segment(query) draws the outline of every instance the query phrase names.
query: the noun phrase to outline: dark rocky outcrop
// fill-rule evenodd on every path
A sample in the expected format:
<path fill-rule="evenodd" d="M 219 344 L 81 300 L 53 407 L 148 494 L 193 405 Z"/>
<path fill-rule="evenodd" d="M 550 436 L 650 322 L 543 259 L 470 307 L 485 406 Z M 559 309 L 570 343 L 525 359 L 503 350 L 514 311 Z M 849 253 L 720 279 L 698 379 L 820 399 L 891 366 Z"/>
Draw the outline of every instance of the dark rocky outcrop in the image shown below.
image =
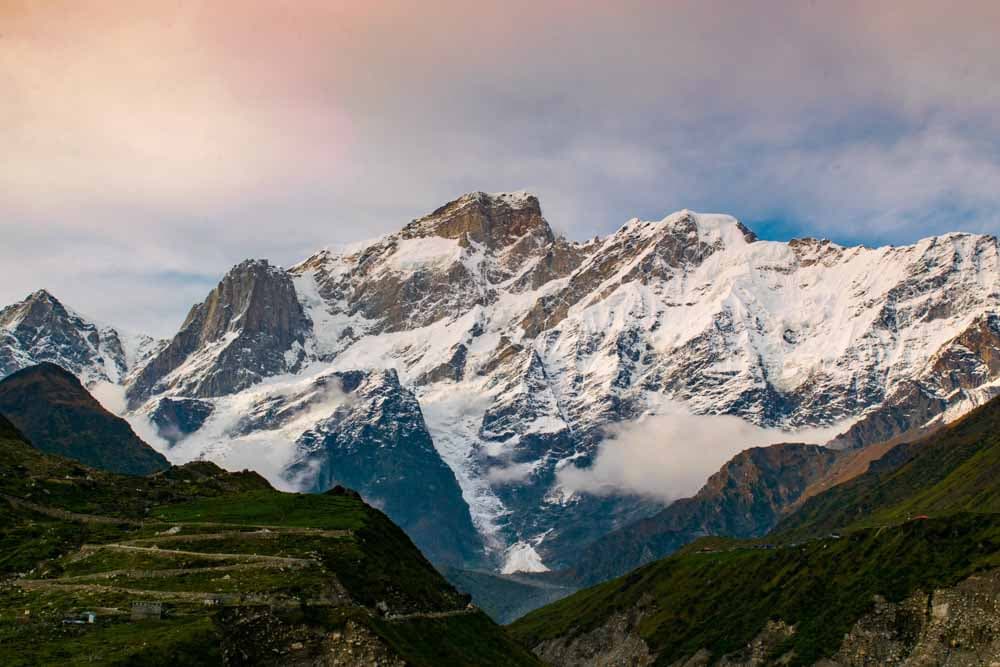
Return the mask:
<path fill-rule="evenodd" d="M 165 440 L 172 446 L 199 429 L 214 412 L 214 406 L 210 401 L 198 399 L 176 398 L 164 397 L 157 401 L 149 416 L 152 422 L 157 428 L 158 435 Z"/>
<path fill-rule="evenodd" d="M 74 459 L 94 467 L 114 472 L 143 475 L 169 468 L 167 460 L 138 437 L 126 421 L 108 412 L 87 391 L 74 375 L 54 364 L 45 363 L 18 371 L 0 382 L 0 411 L 41 451 Z"/>
<path fill-rule="evenodd" d="M 472 522 L 469 510 L 454 474 L 437 453 L 426 427 L 420 407 L 412 393 L 401 387 L 395 371 L 353 371 L 322 378 L 325 383 L 339 382 L 345 397 L 329 416 L 301 435 L 297 442 L 297 454 L 287 473 L 296 484 L 309 491 L 322 492 L 339 485 L 357 490 L 367 502 L 379 508 L 404 529 L 428 558 L 436 563 L 460 566 L 481 563 L 484 557 L 482 542 Z"/>

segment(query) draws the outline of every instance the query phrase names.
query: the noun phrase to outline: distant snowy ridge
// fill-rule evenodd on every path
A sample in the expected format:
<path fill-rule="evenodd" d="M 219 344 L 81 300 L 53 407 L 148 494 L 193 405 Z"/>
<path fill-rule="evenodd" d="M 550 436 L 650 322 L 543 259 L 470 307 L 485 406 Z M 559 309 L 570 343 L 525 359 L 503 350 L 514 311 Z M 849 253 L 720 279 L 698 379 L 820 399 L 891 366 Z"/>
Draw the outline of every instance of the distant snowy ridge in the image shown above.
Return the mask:
<path fill-rule="evenodd" d="M 46 290 L 38 290 L 21 301 L 0 310 L 0 378 L 23 368 L 46 361 L 53 362 L 77 375 L 85 385 L 91 387 L 100 382 L 123 384 L 131 370 L 141 365 L 165 343 L 146 335 L 127 333 L 89 318 L 64 305 Z"/>

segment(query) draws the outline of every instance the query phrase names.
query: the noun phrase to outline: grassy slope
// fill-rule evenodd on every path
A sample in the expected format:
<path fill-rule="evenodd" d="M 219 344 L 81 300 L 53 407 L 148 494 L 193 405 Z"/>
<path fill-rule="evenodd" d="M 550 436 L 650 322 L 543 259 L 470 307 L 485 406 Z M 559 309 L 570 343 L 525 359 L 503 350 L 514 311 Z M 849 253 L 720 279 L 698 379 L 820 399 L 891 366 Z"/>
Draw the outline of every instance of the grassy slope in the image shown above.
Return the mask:
<path fill-rule="evenodd" d="M 961 511 L 1000 512 L 1000 485 L 997 481 L 1000 474 L 1000 403 L 994 400 L 974 411 L 956 423 L 916 443 L 899 445 L 881 461 L 876 461 L 868 472 L 811 499 L 778 526 L 776 532 L 802 535 L 823 533 L 836 528 L 878 525 L 903 521 L 910 517 L 924 514 L 938 516 Z"/>
<path fill-rule="evenodd" d="M 654 602 L 639 631 L 665 663 L 708 647 L 716 656 L 741 648 L 762 629 L 768 619 L 781 619 L 799 626 L 794 638 L 782 650 L 793 647 L 802 665 L 834 653 L 847 629 L 870 608 L 876 593 L 898 602 L 915 590 L 952 585 L 978 570 L 1000 566 L 1000 401 L 994 400 L 953 425 L 915 444 L 899 446 L 863 475 L 809 500 L 768 538 L 777 548 L 756 550 L 753 543 L 730 540 L 702 540 L 678 554 L 534 612 L 510 627 L 515 636 L 530 647 L 542 640 L 581 633 L 601 625 L 614 611 L 633 609 L 647 591 Z M 843 539 L 828 537 L 833 529 L 845 531 Z M 931 520 L 907 521 L 923 513 L 932 516 Z"/>
<path fill-rule="evenodd" d="M 373 607 L 384 601 L 396 612 L 444 612 L 464 608 L 465 599 L 444 581 L 401 530 L 380 513 L 349 494 L 300 495 L 275 492 L 256 474 L 227 474 L 209 464 L 194 464 L 149 477 L 123 477 L 90 469 L 74 461 L 41 454 L 22 441 L 15 429 L 0 417 L 0 493 L 51 508 L 114 519 L 100 523 L 53 516 L 0 500 L 0 581 L 0 635 L 0 664 L 167 664 L 219 664 L 221 641 L 228 631 L 217 612 L 197 601 L 171 601 L 177 614 L 162 621 L 127 622 L 127 616 L 104 611 L 95 626 L 65 626 L 62 618 L 85 609 L 128 609 L 131 602 L 149 595 L 116 590 L 193 591 L 215 594 L 261 593 L 312 601 L 335 593 L 337 581 L 351 597 L 348 605 L 302 608 L 319 610 L 306 621 L 294 622 L 319 634 L 335 630 L 351 618 L 370 627 L 412 665 L 535 664 L 534 659 L 481 612 L 438 618 L 391 622 L 381 620 Z M 241 559 L 201 560 L 200 553 L 257 554 L 304 559 L 309 564 L 294 569 L 248 565 Z M 148 539 L 163 540 L 162 532 L 174 526 L 182 526 L 179 544 L 158 543 L 161 549 L 195 551 L 194 555 L 99 546 Z M 48 584 L 63 576 L 86 577 L 69 583 L 94 584 L 94 590 L 28 589 L 10 583 L 13 572 Z M 141 579 L 101 576 L 113 570 L 144 571 Z M 240 565 L 229 577 L 205 568 Z M 31 610 L 32 624 L 11 622 Z M 261 526 L 281 526 L 276 530 L 260 531 Z"/>
<path fill-rule="evenodd" d="M 643 567 L 624 577 L 584 591 L 532 613 L 510 626 L 511 633 L 528 647 L 550 638 L 575 635 L 602 625 L 614 611 L 634 609 L 647 593 L 652 596 L 650 611 L 640 624 L 640 633 L 664 665 L 705 647 L 718 656 L 744 647 L 772 618 L 798 624 L 797 633 L 783 650 L 794 649 L 801 665 L 834 653 L 848 628 L 870 608 L 875 593 L 897 602 L 918 589 L 952 585 L 978 570 L 1000 565 L 1000 516 L 964 514 L 946 518 L 908 523 L 890 528 L 858 530 L 840 539 L 827 538 L 771 550 L 757 549 L 734 542 L 714 554 L 688 551 Z"/>

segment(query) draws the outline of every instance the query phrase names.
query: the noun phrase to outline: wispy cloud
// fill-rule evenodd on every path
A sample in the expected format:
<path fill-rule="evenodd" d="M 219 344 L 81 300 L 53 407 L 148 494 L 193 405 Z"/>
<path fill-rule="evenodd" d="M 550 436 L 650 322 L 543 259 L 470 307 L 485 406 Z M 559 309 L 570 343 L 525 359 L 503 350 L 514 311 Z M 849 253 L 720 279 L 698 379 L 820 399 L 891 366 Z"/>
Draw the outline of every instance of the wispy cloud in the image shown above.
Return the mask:
<path fill-rule="evenodd" d="M 785 442 L 823 444 L 845 430 L 848 424 L 791 431 L 761 428 L 732 415 L 692 415 L 678 405 L 667 412 L 612 427 L 603 441 L 591 466 L 582 469 L 570 463 L 557 472 L 557 482 L 569 491 L 603 495 L 629 493 L 646 496 L 667 502 L 692 495 L 727 461 L 745 449 Z"/>

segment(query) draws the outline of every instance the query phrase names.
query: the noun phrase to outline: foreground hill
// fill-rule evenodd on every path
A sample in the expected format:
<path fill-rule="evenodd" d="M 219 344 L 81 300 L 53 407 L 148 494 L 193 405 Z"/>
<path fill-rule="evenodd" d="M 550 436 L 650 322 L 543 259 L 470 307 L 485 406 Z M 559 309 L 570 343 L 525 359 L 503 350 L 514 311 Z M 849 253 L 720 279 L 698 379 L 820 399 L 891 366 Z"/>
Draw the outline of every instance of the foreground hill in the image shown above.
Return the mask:
<path fill-rule="evenodd" d="M 398 527 L 352 492 L 338 488 L 321 495 L 280 494 L 256 473 L 227 473 L 209 463 L 190 464 L 145 477 L 121 477 L 34 450 L 11 423 L 0 418 L 0 621 L 0 664 L 285 665 L 400 665 L 537 664 L 533 657 L 511 642 L 502 630 L 446 583 Z M 91 624 L 87 612 L 97 615 Z"/>
<path fill-rule="evenodd" d="M 599 664 L 614 657 L 640 664 L 769 664 L 780 659 L 790 664 L 812 664 L 828 658 L 834 664 L 987 664 L 1000 658 L 1000 490 L 996 465 L 1000 458 L 1000 399 L 995 399 L 958 422 L 917 443 L 897 445 L 859 477 L 810 498 L 768 538 L 752 541 L 712 538 L 700 540 L 675 555 L 541 609 L 512 624 L 512 632 L 546 661 L 559 665 Z"/>
<path fill-rule="evenodd" d="M 125 474 L 143 475 L 168 468 L 169 464 L 165 457 L 140 439 L 126 421 L 108 412 L 84 387 L 74 375 L 54 363 L 45 362 L 17 371 L 0 381 L 0 411 L 40 450 L 74 459 L 97 468 Z"/>
<path fill-rule="evenodd" d="M 696 543 L 682 553 L 643 567 L 626 576 L 576 594 L 530 614 L 510 626 L 512 634 L 552 665 L 716 665 L 814 664 L 828 658 L 826 665 L 874 665 L 929 664 L 977 665 L 1000 659 L 1000 612 L 996 607 L 1000 582 L 1000 528 L 1000 516 L 963 514 L 945 518 L 856 531 L 839 539 L 830 536 L 796 544 L 768 544 L 718 540 Z"/>

